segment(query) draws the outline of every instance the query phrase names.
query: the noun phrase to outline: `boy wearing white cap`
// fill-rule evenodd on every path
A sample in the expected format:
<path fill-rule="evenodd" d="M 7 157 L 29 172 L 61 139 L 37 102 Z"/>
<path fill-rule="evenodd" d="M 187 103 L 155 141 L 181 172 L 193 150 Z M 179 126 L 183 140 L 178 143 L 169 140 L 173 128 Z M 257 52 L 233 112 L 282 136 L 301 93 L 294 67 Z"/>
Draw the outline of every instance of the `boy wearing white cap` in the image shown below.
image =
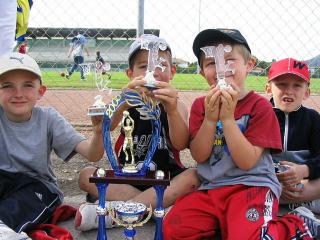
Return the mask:
<path fill-rule="evenodd" d="M 63 194 L 58 188 L 56 178 L 53 173 L 50 156 L 52 150 L 66 162 L 76 153 L 79 153 L 91 161 L 97 161 L 102 158 L 104 150 L 103 146 L 101 117 L 92 119 L 94 135 L 90 142 L 81 135 L 53 108 L 35 107 L 37 102 L 44 94 L 47 88 L 42 84 L 40 68 L 35 60 L 26 54 L 11 53 L 0 57 L 0 154 L 1 158 L 0 165 L 0 232 L 1 239 L 29 239 L 23 232 L 32 230 L 35 225 L 43 223 L 49 219 L 57 206 L 63 202 Z"/>
<path fill-rule="evenodd" d="M 276 174 L 282 185 L 282 191 L 280 200 L 280 204 L 284 204 L 299 215 L 299 212 L 308 210 L 302 207 L 294 209 L 299 206 L 303 206 L 318 214 L 320 213 L 320 178 L 320 116 L 317 111 L 302 106 L 302 102 L 308 98 L 310 94 L 310 76 L 307 63 L 291 58 L 287 58 L 273 62 L 270 68 L 266 88 L 266 93 L 270 95 L 273 106 L 279 122 L 283 146 L 283 151 L 279 154 L 272 154 L 274 162 L 284 166 L 288 169 Z M 309 210 L 309 214 L 303 214 L 305 222 L 314 220 L 313 214 Z M 314 228 L 314 236 L 320 239 L 320 229 Z"/>
<path fill-rule="evenodd" d="M 154 35 L 144 34 L 130 45 L 128 60 L 129 66 L 126 73 L 130 80 L 126 88 L 134 89 L 138 89 L 152 95 L 156 99 L 160 101 L 161 114 L 160 118 L 161 124 L 160 139 L 151 163 L 149 166 L 153 170 L 162 170 L 170 173 L 171 179 L 170 185 L 166 190 L 164 194 L 164 207 L 168 207 L 172 205 L 178 197 L 196 190 L 198 186 L 198 180 L 195 168 L 185 169 L 180 161 L 179 151 L 188 147 L 189 136 L 187 124 L 187 120 L 188 114 L 186 106 L 178 98 L 178 92 L 170 83 L 176 71 L 176 67 L 172 64 L 172 56 L 170 47 L 165 40 Z M 144 160 L 149 147 L 152 131 L 151 120 L 142 120 L 139 113 L 135 107 L 131 108 L 123 104 L 114 119 L 111 128 L 114 129 L 121 120 L 122 112 L 127 110 L 135 123 L 135 127 L 132 134 L 134 147 L 134 156 L 136 163 Z M 153 208 L 156 206 L 156 194 L 153 188 L 149 186 L 144 186 L 121 184 L 109 184 L 106 195 L 108 202 L 119 200 L 126 201 L 131 200 L 136 202 L 140 202 L 148 206 L 151 204 Z M 159 58 L 162 58 L 162 64 L 165 68 L 162 70 L 158 68 L 155 69 L 153 75 L 156 81 L 152 83 L 155 86 L 150 90 L 144 86 L 149 82 L 145 79 L 148 66 L 148 57 L 149 51 L 141 48 L 146 41 L 154 45 L 161 44 L 166 45 L 165 49 L 157 49 Z M 76 229 L 83 231 L 97 228 L 96 213 L 97 204 L 84 203 L 79 209 L 76 215 L 75 223 Z M 88 181 L 96 168 L 92 167 L 87 167 L 80 172 L 79 181 L 79 185 L 81 189 L 96 197 L 98 196 L 96 186 Z M 122 130 L 115 147 L 116 152 L 120 154 L 119 160 L 123 165 L 125 162 L 125 155 L 123 151 L 124 133 Z M 108 218 L 106 222 L 106 227 L 113 227 L 112 222 Z"/>

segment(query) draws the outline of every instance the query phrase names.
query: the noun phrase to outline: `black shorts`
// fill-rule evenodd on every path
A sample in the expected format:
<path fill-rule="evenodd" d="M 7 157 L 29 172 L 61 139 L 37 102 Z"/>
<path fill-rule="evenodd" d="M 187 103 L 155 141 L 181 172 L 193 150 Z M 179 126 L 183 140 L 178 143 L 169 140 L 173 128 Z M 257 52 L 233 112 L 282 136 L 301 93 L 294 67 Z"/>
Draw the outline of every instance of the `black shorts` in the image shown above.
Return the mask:
<path fill-rule="evenodd" d="M 13 173 L 0 170 L 0 220 L 4 222 L 9 227 L 18 232 L 31 230 L 33 226 L 48 221 L 52 215 L 56 207 L 61 204 L 60 200 L 57 194 L 50 192 L 46 186 L 41 182 L 22 173 Z"/>

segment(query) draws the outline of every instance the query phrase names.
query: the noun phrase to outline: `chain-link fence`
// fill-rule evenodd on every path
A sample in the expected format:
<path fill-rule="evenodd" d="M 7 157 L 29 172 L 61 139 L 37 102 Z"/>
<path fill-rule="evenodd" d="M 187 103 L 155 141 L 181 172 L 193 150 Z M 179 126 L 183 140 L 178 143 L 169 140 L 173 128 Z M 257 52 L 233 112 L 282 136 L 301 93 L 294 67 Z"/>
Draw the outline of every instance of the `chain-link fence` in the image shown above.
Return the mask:
<path fill-rule="evenodd" d="M 93 0 L 56 0 L 54 1 L 35 1 L 30 14 L 28 35 L 27 40 L 29 54 L 37 59 L 44 71 L 44 80 L 49 87 L 71 87 L 94 88 L 93 74 L 87 76 L 87 81 L 80 81 L 80 76 L 77 72 L 70 80 L 60 77 L 61 72 L 65 72 L 72 62 L 72 58 L 67 58 L 70 42 L 77 33 L 81 33 L 87 38 L 86 45 L 89 51 L 89 57 L 85 56 L 85 63 L 94 62 L 98 49 L 103 57 L 110 65 L 111 88 L 119 88 L 127 81 L 123 71 L 127 66 L 127 55 L 130 44 L 142 27 L 145 32 L 159 35 L 167 40 L 172 48 L 174 60 L 178 67 L 178 73 L 175 77 L 174 82 L 179 89 L 206 89 L 206 82 L 197 75 L 197 63 L 192 51 L 192 43 L 197 33 L 205 28 L 238 28 L 246 38 L 251 48 L 253 55 L 258 59 L 257 64 L 250 77 L 249 88 L 259 91 L 263 91 L 267 73 L 271 62 L 282 58 L 289 57 L 307 61 L 313 78 L 311 86 L 313 93 L 320 93 L 320 2 L 316 0 L 229 0 L 222 1 L 216 0 L 139 0 L 107 0 L 103 1 Z"/>

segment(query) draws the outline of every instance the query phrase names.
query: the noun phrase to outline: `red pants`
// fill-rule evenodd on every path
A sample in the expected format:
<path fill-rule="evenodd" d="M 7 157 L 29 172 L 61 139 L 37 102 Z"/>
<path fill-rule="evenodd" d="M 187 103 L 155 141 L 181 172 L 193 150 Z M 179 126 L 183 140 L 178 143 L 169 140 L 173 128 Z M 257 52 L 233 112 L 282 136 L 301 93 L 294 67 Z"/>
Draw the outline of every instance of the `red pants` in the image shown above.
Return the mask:
<path fill-rule="evenodd" d="M 277 217 L 278 206 L 278 202 L 269 188 L 265 187 L 252 187 L 240 185 L 222 187 L 215 189 L 195 192 L 180 198 L 176 202 L 165 218 L 163 224 L 164 240 L 176 240 L 181 239 L 185 240 L 208 239 L 215 239 L 215 236 L 219 236 L 224 240 L 253 240 L 264 239 L 268 240 L 305 239 L 303 240 L 312 239 L 307 232 L 304 222 L 296 216 L 289 214 L 283 217 Z"/>

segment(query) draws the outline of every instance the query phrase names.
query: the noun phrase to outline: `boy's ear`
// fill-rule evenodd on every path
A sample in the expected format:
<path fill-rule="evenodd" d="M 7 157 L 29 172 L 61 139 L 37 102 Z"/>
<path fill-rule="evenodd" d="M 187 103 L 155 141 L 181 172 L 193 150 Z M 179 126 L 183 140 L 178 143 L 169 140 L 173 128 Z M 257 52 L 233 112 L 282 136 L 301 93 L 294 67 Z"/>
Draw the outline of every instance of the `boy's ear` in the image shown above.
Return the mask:
<path fill-rule="evenodd" d="M 271 84 L 273 83 L 267 83 L 265 86 L 265 93 L 269 96 L 267 97 L 272 97 L 272 91 Z"/>
<path fill-rule="evenodd" d="M 171 75 L 171 81 L 176 73 L 177 69 L 175 64 L 172 64 L 171 69 L 171 73 L 172 77 Z"/>
<path fill-rule="evenodd" d="M 39 99 L 43 96 L 46 91 L 46 89 L 47 89 L 45 85 L 41 85 L 39 91 Z"/>
<path fill-rule="evenodd" d="M 250 73 L 254 67 L 256 63 L 256 60 L 255 59 L 251 57 L 247 62 L 247 73 Z"/>
<path fill-rule="evenodd" d="M 126 74 L 130 80 L 132 77 L 133 71 L 129 68 L 126 69 Z"/>
<path fill-rule="evenodd" d="M 304 100 L 308 99 L 311 93 L 310 88 L 311 87 L 307 86 L 307 90 L 305 92 L 303 99 Z"/>
<path fill-rule="evenodd" d="M 202 68 L 200 68 L 199 74 L 203 76 L 205 79 L 205 76 Z"/>

